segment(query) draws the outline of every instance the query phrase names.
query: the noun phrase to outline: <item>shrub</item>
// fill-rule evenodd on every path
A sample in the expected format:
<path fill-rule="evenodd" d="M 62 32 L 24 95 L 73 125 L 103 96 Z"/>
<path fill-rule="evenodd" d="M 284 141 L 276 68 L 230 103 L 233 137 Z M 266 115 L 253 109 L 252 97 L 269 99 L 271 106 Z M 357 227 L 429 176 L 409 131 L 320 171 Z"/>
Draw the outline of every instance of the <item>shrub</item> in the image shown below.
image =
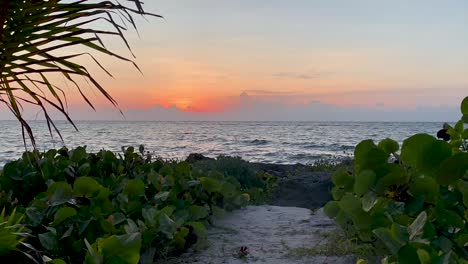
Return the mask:
<path fill-rule="evenodd" d="M 208 172 L 211 173 L 220 173 L 225 177 L 234 179 L 240 183 L 240 189 L 250 195 L 252 203 L 257 203 L 255 204 L 263 203 L 270 198 L 269 195 L 275 187 L 278 181 L 278 177 L 269 174 L 259 170 L 255 165 L 246 161 L 239 157 L 220 156 L 215 159 L 206 159 L 193 163 L 194 171 L 203 174 Z"/>
<path fill-rule="evenodd" d="M 26 152 L 21 159 L 6 164 L 0 176 L 0 207 L 5 207 L 7 211 L 12 211 L 15 206 L 18 212 L 24 214 L 24 223 L 30 235 L 25 242 L 30 246 L 29 255 L 38 262 L 47 261 L 53 263 L 152 263 L 157 260 L 177 254 L 191 246 L 203 242 L 206 222 L 213 216 L 222 215 L 225 209 L 236 209 L 249 203 L 249 195 L 241 191 L 241 185 L 235 178 L 213 173 L 206 175 L 192 173 L 191 164 L 184 162 L 170 162 L 152 159 L 143 155 L 144 151 L 142 147 L 139 154 L 131 147 L 125 149 L 123 155 L 117 155 L 112 152 L 103 150 L 98 153 L 87 153 L 85 146 L 71 150 L 64 148 L 57 150 L 52 149 L 44 153 Z"/>
<path fill-rule="evenodd" d="M 448 142 L 439 139 L 427 134 L 418 134 L 404 140 L 400 153 L 398 143 L 388 138 L 376 144 L 371 140 L 365 140 L 358 144 L 355 150 L 354 173 L 344 170 L 336 171 L 331 178 L 334 184 L 332 191 L 334 200 L 328 203 L 324 208 L 327 215 L 335 220 L 340 226 L 360 239 L 363 243 L 384 244 L 387 250 L 383 263 L 468 263 L 468 152 L 468 129 L 464 129 L 464 123 L 468 123 L 468 97 L 465 97 L 461 107 L 463 118 L 453 127 L 445 124 L 443 129 L 450 137 L 444 137 Z"/>

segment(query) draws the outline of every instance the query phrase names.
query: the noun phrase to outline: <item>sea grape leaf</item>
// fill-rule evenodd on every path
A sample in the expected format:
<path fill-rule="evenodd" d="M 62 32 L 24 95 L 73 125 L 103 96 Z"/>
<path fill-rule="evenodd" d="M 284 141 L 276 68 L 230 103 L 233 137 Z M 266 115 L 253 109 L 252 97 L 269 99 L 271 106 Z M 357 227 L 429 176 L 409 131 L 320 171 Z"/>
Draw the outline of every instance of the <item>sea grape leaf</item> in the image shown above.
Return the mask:
<path fill-rule="evenodd" d="M 378 147 L 386 152 L 388 155 L 392 153 L 396 153 L 399 149 L 399 143 L 389 138 L 387 138 L 379 142 Z"/>
<path fill-rule="evenodd" d="M 399 250 L 403 245 L 400 241 L 396 240 L 392 234 L 392 232 L 387 228 L 382 227 L 374 230 L 373 231 L 373 232 L 384 244 L 389 250 L 392 254 L 397 255 Z"/>
<path fill-rule="evenodd" d="M 51 206 L 54 206 L 66 203 L 68 201 L 73 197 L 73 192 L 71 187 L 68 183 L 64 182 L 54 182 L 48 189 L 46 194 L 49 202 Z"/>
<path fill-rule="evenodd" d="M 360 199 L 355 196 L 351 194 L 347 193 L 342 198 L 339 202 L 340 206 L 340 209 L 345 212 L 352 217 L 356 215 L 360 212 L 363 211 Z"/>
<path fill-rule="evenodd" d="M 374 169 L 378 166 L 387 162 L 388 154 L 383 150 L 377 147 L 372 140 L 364 140 L 357 145 L 354 152 L 355 164 L 355 169 L 358 174 L 363 170 L 370 169 Z"/>
<path fill-rule="evenodd" d="M 184 248 L 186 241 L 185 239 L 189 233 L 189 229 L 185 227 L 181 227 L 174 236 L 174 242 L 177 248 L 182 249 Z"/>
<path fill-rule="evenodd" d="M 145 192 L 145 186 L 144 182 L 140 179 L 130 179 L 132 180 L 128 180 L 123 190 L 123 194 L 127 195 L 129 198 L 133 198 L 137 197 L 144 196 Z"/>
<path fill-rule="evenodd" d="M 209 210 L 205 207 L 204 206 L 192 205 L 190 208 L 191 220 L 195 221 L 206 218 L 209 214 Z"/>
<path fill-rule="evenodd" d="M 54 264 L 66 264 L 66 262 L 64 260 L 60 259 L 54 259 L 51 261 L 47 263 Z"/>
<path fill-rule="evenodd" d="M 177 174 L 186 178 L 190 177 L 191 165 L 190 163 L 186 162 L 181 162 L 176 165 L 176 169 L 175 170 Z"/>
<path fill-rule="evenodd" d="M 439 247 L 444 253 L 447 253 L 451 252 L 453 245 L 453 243 L 447 238 L 443 236 L 440 236 L 440 237 L 433 241 L 433 243 L 434 245 Z"/>
<path fill-rule="evenodd" d="M 74 216 L 77 215 L 77 211 L 73 208 L 69 207 L 62 207 L 56 212 L 54 216 L 54 220 L 52 224 L 52 226 L 55 226 L 66 220 L 66 219 Z"/>
<path fill-rule="evenodd" d="M 198 222 L 199 221 L 195 222 L 187 222 L 186 225 L 192 227 L 195 234 L 200 238 L 204 238 L 206 235 L 206 230 L 205 226 L 202 222 Z"/>
<path fill-rule="evenodd" d="M 65 233 L 64 232 L 60 239 L 63 239 L 69 237 L 72 233 L 74 229 L 74 225 L 70 225 L 70 226 Z"/>
<path fill-rule="evenodd" d="M 222 183 L 218 180 L 214 179 L 210 177 L 203 177 L 199 179 L 201 180 L 200 181 L 204 190 L 205 190 L 212 193 L 215 192 L 220 192 L 222 188 Z"/>
<path fill-rule="evenodd" d="M 457 180 L 461 178 L 467 173 L 468 167 L 468 153 L 458 153 L 442 162 L 436 172 L 436 179 L 439 184 L 444 185 L 448 185 L 453 183 Z"/>
<path fill-rule="evenodd" d="M 440 185 L 438 184 L 434 178 L 425 176 L 426 177 L 413 178 L 413 182 L 410 186 L 410 191 L 413 196 L 418 197 L 423 197 L 426 202 L 430 203 L 434 203 L 437 201 L 439 194 L 440 189 Z"/>
<path fill-rule="evenodd" d="M 466 234 L 458 234 L 454 240 L 460 247 L 464 247 L 468 246 L 468 234 L 464 233 Z"/>
<path fill-rule="evenodd" d="M 401 158 L 406 164 L 424 172 L 430 172 L 437 168 L 445 159 L 449 158 L 452 154 L 452 150 L 451 146 L 447 142 L 435 139 L 434 137 L 427 134 L 417 134 L 405 140 L 404 140 L 401 153 Z"/>
<path fill-rule="evenodd" d="M 419 256 L 417 252 L 417 249 L 410 245 L 411 244 L 407 244 L 405 245 L 399 249 L 398 254 L 398 263 L 401 264 L 417 264 L 421 263 Z"/>
<path fill-rule="evenodd" d="M 406 244 L 409 240 L 410 235 L 409 235 L 407 227 L 396 223 L 393 223 L 390 229 L 393 237 L 402 244 Z"/>
<path fill-rule="evenodd" d="M 468 139 L 468 128 L 466 130 L 465 128 L 461 134 L 461 137 L 464 139 Z"/>
<path fill-rule="evenodd" d="M 350 191 L 353 189 L 355 178 L 347 171 L 343 169 L 341 169 L 336 171 L 335 171 L 332 176 L 332 181 L 336 187 L 340 187 L 346 189 L 344 190 Z"/>
<path fill-rule="evenodd" d="M 464 114 L 461 119 L 464 123 L 468 124 L 468 114 Z"/>
<path fill-rule="evenodd" d="M 429 253 L 426 250 L 422 249 L 417 249 L 417 253 L 419 257 L 419 259 L 422 264 L 430 264 L 431 262 L 431 257 Z"/>
<path fill-rule="evenodd" d="M 238 195 L 238 192 L 236 188 L 233 184 L 226 182 L 222 184 L 222 187 L 221 192 L 225 198 L 230 199 Z"/>
<path fill-rule="evenodd" d="M 365 212 L 369 212 L 378 202 L 379 201 L 379 197 L 373 192 L 367 192 L 362 198 L 362 207 Z"/>
<path fill-rule="evenodd" d="M 162 202 L 166 201 L 170 194 L 170 192 L 166 191 L 162 192 L 160 192 L 155 195 L 155 197 L 154 197 L 156 201 L 164 201 Z"/>
<path fill-rule="evenodd" d="M 335 201 L 329 201 L 324 207 L 324 211 L 327 216 L 331 218 L 332 218 L 336 217 L 340 210 L 339 202 Z"/>
<path fill-rule="evenodd" d="M 74 162 L 79 162 L 84 159 L 87 158 L 87 155 L 85 147 L 79 146 L 71 151 L 70 160 Z"/>
<path fill-rule="evenodd" d="M 337 201 L 342 199 L 342 198 L 346 192 L 345 191 L 345 190 L 339 187 L 336 187 L 336 186 L 332 188 L 331 192 L 333 199 Z"/>
<path fill-rule="evenodd" d="M 127 234 L 119 236 L 114 235 L 107 238 L 99 238 L 96 243 L 97 243 L 98 252 L 103 256 L 103 263 L 117 263 L 110 260 L 119 261 L 118 263 L 138 264 L 140 257 L 141 242 L 141 237 L 140 233 L 134 233 L 132 234 Z"/>
<path fill-rule="evenodd" d="M 464 129 L 464 125 L 462 120 L 461 120 L 457 122 L 454 128 L 454 130 L 458 133 L 462 133 L 463 129 Z"/>
<path fill-rule="evenodd" d="M 223 218 L 225 215 L 226 211 L 224 209 L 217 206 L 212 206 L 212 212 L 214 217 L 219 218 Z"/>
<path fill-rule="evenodd" d="M 354 184 L 354 191 L 358 196 L 362 196 L 363 195 L 369 191 L 370 187 L 372 187 L 376 179 L 376 173 L 370 170 L 363 170 L 356 176 Z"/>
<path fill-rule="evenodd" d="M 410 234 L 409 239 L 412 241 L 418 236 L 422 235 L 424 227 L 427 221 L 427 213 L 424 211 L 423 210 L 408 228 L 409 236 Z"/>
<path fill-rule="evenodd" d="M 152 227 L 156 225 L 156 216 L 157 212 L 155 208 L 151 207 L 152 208 L 143 208 L 142 211 L 142 215 L 145 221 Z"/>
<path fill-rule="evenodd" d="M 461 104 L 461 113 L 464 115 L 468 115 L 468 96 L 464 98 Z"/>
<path fill-rule="evenodd" d="M 158 223 L 159 223 L 158 231 L 164 234 L 167 238 L 172 239 L 173 239 L 173 236 L 176 230 L 176 224 L 169 216 L 164 213 L 160 214 L 160 215 Z"/>
<path fill-rule="evenodd" d="M 101 186 L 95 179 L 88 177 L 80 177 L 75 181 L 74 186 L 74 193 L 76 197 L 92 197 L 97 194 L 100 190 Z"/>
<path fill-rule="evenodd" d="M 39 240 L 41 245 L 46 249 L 51 251 L 57 248 L 58 244 L 57 237 L 55 236 L 57 235 L 52 232 L 46 232 L 48 233 L 43 233 L 38 235 Z"/>
<path fill-rule="evenodd" d="M 91 167 L 89 163 L 85 163 L 81 165 L 78 169 L 79 174 L 82 176 L 86 176 L 90 173 L 91 169 Z"/>

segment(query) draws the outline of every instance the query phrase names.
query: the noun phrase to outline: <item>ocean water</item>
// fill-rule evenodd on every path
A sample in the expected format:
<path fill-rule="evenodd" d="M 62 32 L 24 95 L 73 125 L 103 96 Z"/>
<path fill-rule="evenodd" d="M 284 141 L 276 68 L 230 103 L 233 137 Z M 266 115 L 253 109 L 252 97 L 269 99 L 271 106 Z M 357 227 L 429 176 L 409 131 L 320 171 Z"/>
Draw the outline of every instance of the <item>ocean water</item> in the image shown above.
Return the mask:
<path fill-rule="evenodd" d="M 71 147 L 86 145 L 89 151 L 98 151 L 103 148 L 119 152 L 122 146 L 138 146 L 143 143 L 146 150 L 151 152 L 155 155 L 165 158 L 185 159 L 190 153 L 199 153 L 211 157 L 222 155 L 239 156 L 249 161 L 288 164 L 302 163 L 309 164 L 321 159 L 332 159 L 352 156 L 356 144 L 365 139 L 373 139 L 377 141 L 388 137 L 402 142 L 404 138 L 417 133 L 428 133 L 434 135 L 441 128 L 443 123 L 415 123 L 379 122 L 143 122 L 121 121 L 77 121 L 78 132 L 63 120 L 56 123 L 61 130 L 64 141 L 63 143 L 56 135 L 52 138 L 49 134 L 45 122 L 34 120 L 31 124 L 35 132 L 38 149 L 43 150 L 51 148 L 59 148 L 64 145 Z M 25 149 L 23 143 L 19 123 L 15 121 L 0 121 L 0 130 L 2 134 L 0 142 L 0 166 L 4 165 L 7 161 L 19 158 Z"/>

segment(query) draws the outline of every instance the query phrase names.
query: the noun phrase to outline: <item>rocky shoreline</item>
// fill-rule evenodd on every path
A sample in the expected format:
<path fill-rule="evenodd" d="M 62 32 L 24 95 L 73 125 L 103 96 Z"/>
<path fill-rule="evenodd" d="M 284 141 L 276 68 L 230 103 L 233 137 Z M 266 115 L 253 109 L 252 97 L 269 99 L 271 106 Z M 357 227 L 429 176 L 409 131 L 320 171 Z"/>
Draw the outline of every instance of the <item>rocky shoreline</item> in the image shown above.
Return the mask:
<path fill-rule="evenodd" d="M 332 198 L 330 192 L 332 187 L 331 178 L 331 172 L 324 171 L 320 171 L 310 166 L 302 164 L 281 164 L 259 163 L 250 163 L 256 170 L 265 172 L 278 177 L 279 179 L 278 185 L 272 194 L 272 198 L 267 205 L 305 208 L 313 210 L 323 207 Z M 195 163 L 199 161 L 215 160 L 196 153 L 190 154 L 186 160 L 191 163 Z"/>

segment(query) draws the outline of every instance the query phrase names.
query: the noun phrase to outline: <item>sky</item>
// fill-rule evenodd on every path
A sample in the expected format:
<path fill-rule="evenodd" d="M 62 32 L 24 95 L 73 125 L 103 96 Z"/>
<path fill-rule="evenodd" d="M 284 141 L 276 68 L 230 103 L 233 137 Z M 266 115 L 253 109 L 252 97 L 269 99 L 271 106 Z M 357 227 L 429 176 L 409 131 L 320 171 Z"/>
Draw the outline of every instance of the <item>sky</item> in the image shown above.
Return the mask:
<path fill-rule="evenodd" d="M 96 77 L 117 101 L 128 119 L 251 120 L 330 120 L 353 121 L 400 120 L 405 121 L 457 119 L 459 103 L 468 92 L 468 1 L 456 0 L 395 0 L 391 1 L 359 0 L 242 0 L 230 1 L 208 0 L 145 0 L 146 11 L 163 15 L 164 19 L 155 18 L 137 19 L 139 35 L 129 31 L 128 37 L 142 74 L 128 64 L 102 57 L 102 63 L 116 78 L 110 78 L 96 66 L 89 67 Z M 76 119 L 117 119 L 122 118 L 99 93 L 85 88 L 98 112 L 89 111 L 76 90 L 69 89 L 70 111 Z M 107 40 L 106 46 L 122 54 L 130 55 L 119 41 Z"/>

